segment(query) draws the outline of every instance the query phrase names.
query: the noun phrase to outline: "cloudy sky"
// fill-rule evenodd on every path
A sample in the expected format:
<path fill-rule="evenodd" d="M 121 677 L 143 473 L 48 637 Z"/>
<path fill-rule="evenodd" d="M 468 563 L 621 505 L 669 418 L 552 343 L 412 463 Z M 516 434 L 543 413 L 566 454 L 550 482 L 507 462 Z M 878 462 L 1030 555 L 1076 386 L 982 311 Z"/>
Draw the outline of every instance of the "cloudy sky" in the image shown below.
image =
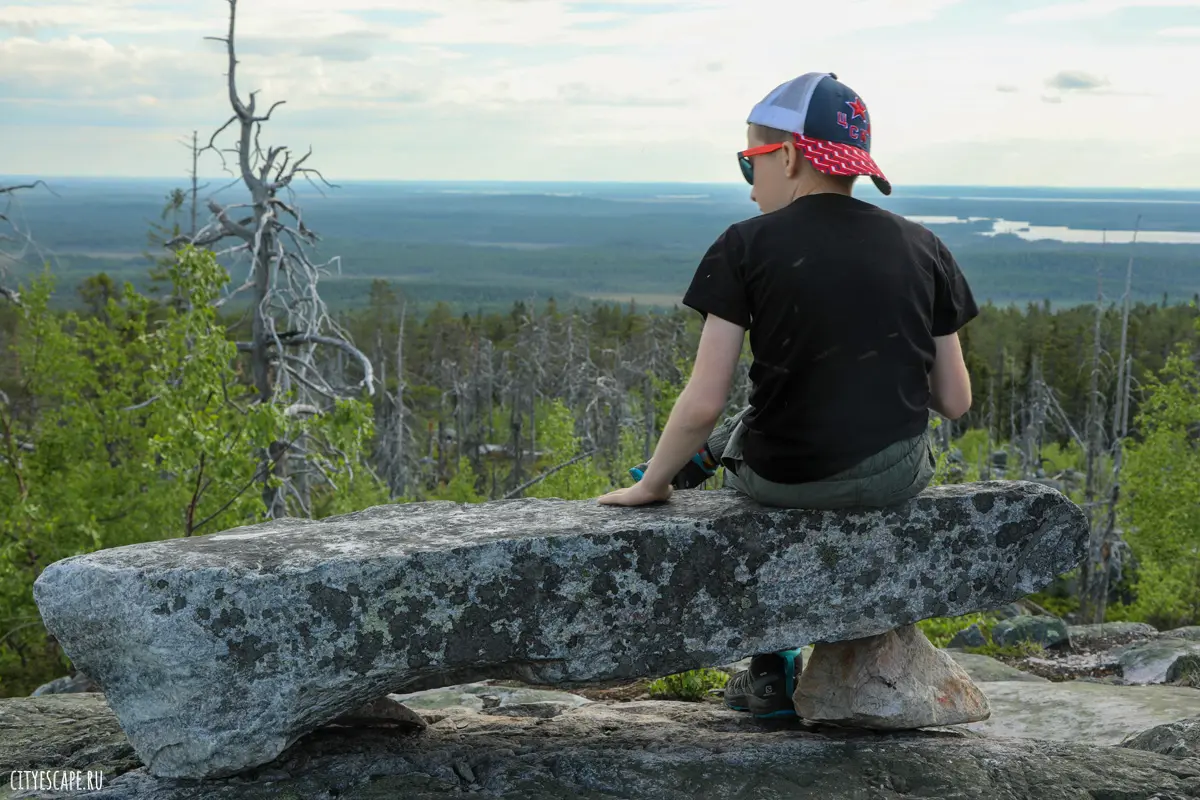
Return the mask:
<path fill-rule="evenodd" d="M 263 140 L 316 150 L 312 161 L 332 179 L 739 181 L 732 154 L 743 145 L 745 113 L 773 86 L 804 71 L 833 71 L 864 97 L 872 112 L 874 155 L 895 183 L 1200 188 L 1200 0 L 680 0 L 239 0 L 239 89 L 260 89 L 262 101 L 285 100 Z M 179 141 L 197 128 L 205 138 L 229 116 L 223 45 L 203 38 L 225 32 L 227 0 L 9 0 L 0 5 L 0 175 L 176 176 L 186 172 L 191 158 Z M 216 161 L 201 170 L 219 174 Z"/>

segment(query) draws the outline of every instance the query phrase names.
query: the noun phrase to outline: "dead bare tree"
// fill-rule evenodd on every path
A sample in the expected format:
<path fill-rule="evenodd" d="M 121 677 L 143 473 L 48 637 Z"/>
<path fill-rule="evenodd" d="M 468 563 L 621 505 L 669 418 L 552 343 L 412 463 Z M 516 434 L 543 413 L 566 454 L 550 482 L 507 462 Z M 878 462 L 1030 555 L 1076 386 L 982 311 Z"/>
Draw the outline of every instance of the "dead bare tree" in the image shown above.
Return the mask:
<path fill-rule="evenodd" d="M 29 232 L 25 230 L 13 219 L 9 208 L 13 195 L 20 191 L 35 189 L 39 186 L 47 188 L 44 181 L 37 180 L 31 183 L 6 186 L 0 186 L 0 195 L 7 201 L 5 207 L 0 210 L 0 221 L 11 230 L 12 234 L 0 233 L 0 243 L 7 242 L 16 243 L 20 246 L 14 251 L 0 250 L 0 297 L 15 304 L 20 305 L 20 296 L 18 290 L 5 283 L 9 264 L 15 264 L 24 258 L 31 248 L 35 248 L 34 242 Z"/>
<path fill-rule="evenodd" d="M 1096 505 L 1098 462 L 1103 443 L 1104 429 L 1099 387 L 1102 346 L 1101 335 L 1104 310 L 1103 300 L 1102 261 L 1098 260 L 1096 268 L 1097 292 L 1093 338 L 1093 349 L 1089 377 L 1088 403 L 1085 422 L 1086 452 L 1084 510 L 1089 522 L 1091 532 L 1087 559 L 1080 570 L 1080 609 L 1081 621 L 1086 623 L 1097 622 L 1092 604 L 1096 565 L 1100 559 L 1101 534 L 1097 522 Z"/>
<path fill-rule="evenodd" d="M 1128 430 L 1128 414 L 1132 361 L 1127 355 L 1128 332 L 1134 256 L 1131 252 L 1127 267 L 1122 307 L 1121 336 L 1110 442 L 1112 466 L 1107 513 L 1099 533 L 1094 563 L 1088 564 L 1092 572 L 1089 581 L 1089 598 L 1085 607 L 1091 614 L 1093 622 L 1103 622 L 1106 614 L 1111 574 L 1114 570 L 1119 573 L 1122 567 L 1125 544 L 1117 527 L 1117 512 L 1121 486 L 1120 480 L 1123 461 L 1124 443 Z M 1136 245 L 1141 216 L 1138 216 L 1131 244 Z"/>
<path fill-rule="evenodd" d="M 238 90 L 235 33 L 238 0 L 229 0 L 229 23 L 226 37 L 205 37 L 224 44 L 228 55 L 227 90 L 233 114 L 196 153 L 214 151 L 249 194 L 249 202 L 222 205 L 212 198 L 206 203 L 212 217 L 198 230 L 172 238 L 166 245 L 173 249 L 186 245 L 211 249 L 234 268 L 244 261 L 248 266 L 244 282 L 215 302 L 220 306 L 245 293 L 251 297 L 251 341 L 238 343 L 238 350 L 247 354 L 259 403 L 282 402 L 301 407 L 327 408 L 337 399 L 375 390 L 372 364 L 331 317 L 317 290 L 318 279 L 339 263 L 336 257 L 322 264 L 315 264 L 309 254 L 320 238 L 306 226 L 292 186 L 298 178 L 331 186 L 316 169 L 307 165 L 311 150 L 297 159 L 286 145 L 264 147 L 259 143 L 263 125 L 284 101 L 277 101 L 260 114 L 256 91 L 243 100 Z M 271 519 L 288 514 L 286 499 L 289 495 L 308 505 L 289 478 L 294 460 L 313 465 L 314 459 L 306 458 L 305 442 L 288 445 L 286 453 L 267 453 L 262 457 L 276 466 L 263 474 L 263 496 Z M 318 348 L 341 350 L 359 369 L 357 382 L 320 367 Z M 233 147 L 219 148 L 216 140 L 231 127 L 237 135 Z M 282 485 L 272 489 L 269 480 L 271 474 L 283 479 Z M 224 154 L 235 157 L 236 173 L 229 169 Z M 280 442 L 269 450 L 281 449 L 286 443 Z"/>
<path fill-rule="evenodd" d="M 404 339 L 407 314 L 407 300 L 401 304 L 397 328 L 398 332 L 395 347 L 396 388 L 394 394 L 387 391 L 389 355 L 382 339 L 382 328 L 377 329 L 376 360 L 379 364 L 378 379 L 384 401 L 376 406 L 376 435 L 375 458 L 376 472 L 387 485 L 393 498 L 405 497 L 407 491 L 412 459 L 409 444 L 412 436 L 409 417 L 404 398 L 406 386 L 404 356 Z"/>
<path fill-rule="evenodd" d="M 1040 358 L 1035 355 L 1031 358 L 1025 414 L 1026 422 L 1022 436 L 1023 478 L 1043 477 L 1040 455 L 1048 416 L 1048 390 L 1042 376 Z"/>

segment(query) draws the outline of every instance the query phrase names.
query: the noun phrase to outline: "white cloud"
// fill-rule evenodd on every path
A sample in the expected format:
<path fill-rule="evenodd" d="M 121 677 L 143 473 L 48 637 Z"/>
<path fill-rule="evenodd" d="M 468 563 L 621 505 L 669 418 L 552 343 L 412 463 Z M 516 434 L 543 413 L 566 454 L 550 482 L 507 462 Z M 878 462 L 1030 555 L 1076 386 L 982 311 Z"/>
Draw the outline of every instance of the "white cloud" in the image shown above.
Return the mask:
<path fill-rule="evenodd" d="M 1060 3 L 1014 13 L 1009 16 L 1008 20 L 1014 23 L 1079 21 L 1099 18 L 1121 11 L 1132 9 L 1159 8 L 1200 8 L 1200 0 L 1081 0 L 1077 2 Z"/>
<path fill-rule="evenodd" d="M 1160 36 L 1175 38 L 1200 38 L 1200 26 L 1188 27 L 1184 26 L 1164 29 L 1158 32 Z"/>
<path fill-rule="evenodd" d="M 960 0 L 848 0 L 838 7 L 838 26 L 806 26 L 807 12 L 825 10 L 828 0 L 798 0 L 782 16 L 778 0 L 655 1 L 652 11 L 636 0 L 600 4 L 550 0 L 256 0 L 241 3 L 239 89 L 260 91 L 260 103 L 288 100 L 270 124 L 271 138 L 303 149 L 312 143 L 323 168 L 340 177 L 737 180 L 730 153 L 742 144 L 745 111 L 775 84 L 806 70 L 834 70 L 872 107 L 876 155 L 895 180 L 922 180 L 930 148 L 959 152 L 966 141 L 983 152 L 1031 137 L 1052 148 L 1095 148 L 1095 158 L 1129 159 L 1124 143 L 1145 137 L 1146 120 L 1161 119 L 1169 97 L 1174 131 L 1200 127 L 1200 51 L 1179 33 L 1100 45 L 1073 26 L 1005 28 L 1005 11 L 992 8 L 992 21 L 948 28 L 942 13 Z M 29 0 L 0 7 L 0 128 L 8 144 L 0 153 L 0 171 L 53 174 L 78 168 L 160 174 L 179 172 L 178 136 L 184 132 L 213 130 L 228 117 L 222 45 L 202 38 L 224 34 L 224 3 L 217 0 Z M 1200 162 L 1173 163 L 1163 136 L 1136 155 L 1143 183 L 1200 183 Z M 1076 19 L 1140 5 L 1132 2 L 1082 2 L 1051 6 L 1037 13 Z M 133 158 L 96 145 L 95 127 L 121 126 Z M 956 164 L 965 183 L 992 169 L 963 157 Z M 1014 175 L 1039 183 L 1043 174 L 1017 166 Z"/>
<path fill-rule="evenodd" d="M 1095 75 L 1079 70 L 1063 70 L 1053 75 L 1046 80 L 1046 86 L 1061 91 L 1091 91 L 1101 89 L 1109 86 L 1109 81 L 1106 77 Z"/>

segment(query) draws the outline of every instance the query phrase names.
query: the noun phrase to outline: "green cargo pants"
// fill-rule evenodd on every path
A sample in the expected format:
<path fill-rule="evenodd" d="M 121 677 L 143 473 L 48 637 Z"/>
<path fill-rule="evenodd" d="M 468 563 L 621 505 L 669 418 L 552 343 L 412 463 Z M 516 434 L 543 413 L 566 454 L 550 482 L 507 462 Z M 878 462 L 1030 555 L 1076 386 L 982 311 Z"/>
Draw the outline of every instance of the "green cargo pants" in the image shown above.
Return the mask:
<path fill-rule="evenodd" d="M 935 465 L 928 431 L 914 438 L 901 440 L 845 470 L 822 480 L 798 484 L 783 484 L 770 481 L 756 474 L 741 458 L 745 427 L 741 422 L 747 408 L 718 426 L 709 439 L 709 448 L 720 463 L 725 466 L 726 485 L 740 491 L 762 505 L 789 508 L 833 509 L 867 507 L 878 508 L 900 503 L 915 497 L 929 485 L 934 475 Z"/>

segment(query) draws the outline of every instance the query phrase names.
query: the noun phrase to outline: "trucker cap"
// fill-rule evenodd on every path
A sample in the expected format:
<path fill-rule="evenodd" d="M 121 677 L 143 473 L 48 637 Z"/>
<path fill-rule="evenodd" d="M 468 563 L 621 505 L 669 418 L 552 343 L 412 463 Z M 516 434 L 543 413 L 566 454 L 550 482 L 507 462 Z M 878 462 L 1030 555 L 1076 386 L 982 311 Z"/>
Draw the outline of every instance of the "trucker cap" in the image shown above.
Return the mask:
<path fill-rule="evenodd" d="M 835 175 L 869 175 L 879 190 L 886 195 L 891 194 L 891 185 L 870 155 L 872 131 L 866 105 L 854 91 L 839 81 L 834 73 L 807 73 L 778 86 L 752 109 L 746 122 L 794 133 L 797 147 L 819 172 Z"/>

